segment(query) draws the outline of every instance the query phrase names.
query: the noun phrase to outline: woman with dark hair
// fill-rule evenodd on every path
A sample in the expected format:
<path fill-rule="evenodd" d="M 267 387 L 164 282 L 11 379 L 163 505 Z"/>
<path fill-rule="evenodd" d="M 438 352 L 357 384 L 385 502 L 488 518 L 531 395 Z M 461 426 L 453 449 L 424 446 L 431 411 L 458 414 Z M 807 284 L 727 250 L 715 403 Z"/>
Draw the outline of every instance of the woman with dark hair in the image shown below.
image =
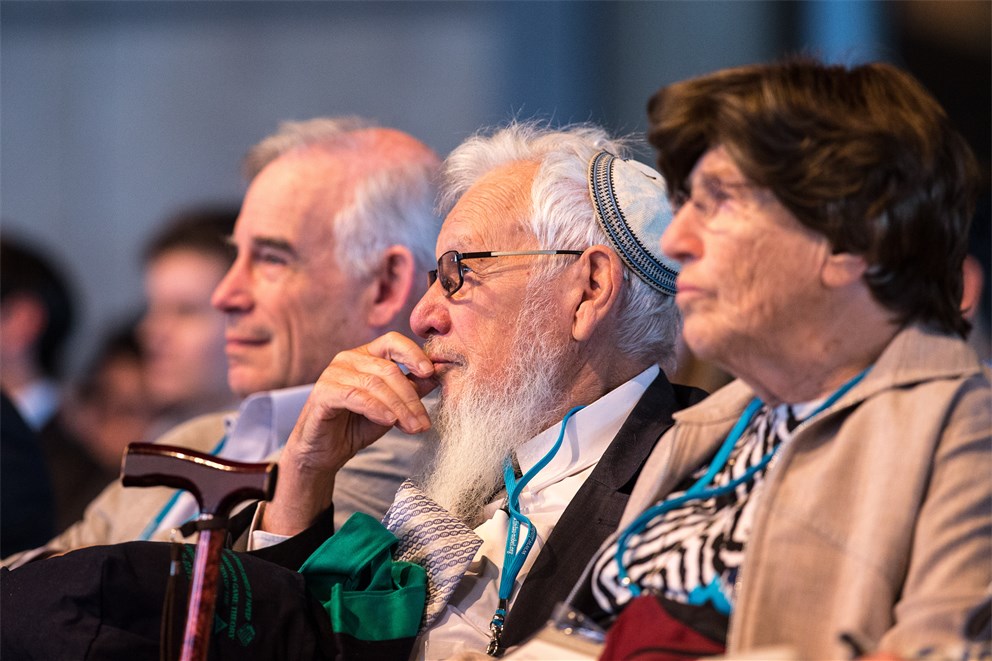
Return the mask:
<path fill-rule="evenodd" d="M 851 69 L 795 59 L 781 64 L 733 69 L 664 87 L 650 102 L 650 137 L 679 210 L 660 243 L 664 252 L 682 264 L 676 300 L 684 315 L 684 340 L 695 353 L 738 378 L 697 406 L 676 414 L 676 426 L 658 443 L 632 495 L 618 533 L 602 550 L 572 603 L 611 625 L 604 657 L 622 658 L 633 649 L 666 649 L 688 640 L 686 655 L 786 647 L 800 658 L 835 659 L 875 651 L 917 658 L 960 658 L 969 650 L 965 630 L 969 612 L 987 598 L 992 575 L 992 391 L 987 373 L 963 339 L 969 326 L 960 313 L 962 265 L 974 201 L 976 167 L 972 154 L 938 105 L 911 76 L 887 64 L 870 64 Z"/>

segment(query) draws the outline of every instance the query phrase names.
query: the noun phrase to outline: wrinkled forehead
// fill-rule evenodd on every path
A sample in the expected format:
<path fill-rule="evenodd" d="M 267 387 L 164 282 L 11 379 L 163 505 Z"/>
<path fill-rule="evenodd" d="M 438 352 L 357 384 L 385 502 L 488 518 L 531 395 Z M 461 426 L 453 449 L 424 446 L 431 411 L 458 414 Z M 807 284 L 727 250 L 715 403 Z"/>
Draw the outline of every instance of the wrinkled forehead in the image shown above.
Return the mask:
<path fill-rule="evenodd" d="M 742 170 L 733 157 L 731 150 L 726 145 L 720 144 L 707 149 L 695 163 L 687 179 L 690 189 L 695 183 L 705 179 L 731 182 L 750 181 L 744 174 Z"/>
<path fill-rule="evenodd" d="M 498 167 L 481 176 L 459 199 L 443 222 L 437 245 L 439 254 L 448 250 L 501 250 L 536 245 L 536 238 L 526 224 L 532 211 L 531 188 L 540 164 L 529 161 L 516 161 Z"/>

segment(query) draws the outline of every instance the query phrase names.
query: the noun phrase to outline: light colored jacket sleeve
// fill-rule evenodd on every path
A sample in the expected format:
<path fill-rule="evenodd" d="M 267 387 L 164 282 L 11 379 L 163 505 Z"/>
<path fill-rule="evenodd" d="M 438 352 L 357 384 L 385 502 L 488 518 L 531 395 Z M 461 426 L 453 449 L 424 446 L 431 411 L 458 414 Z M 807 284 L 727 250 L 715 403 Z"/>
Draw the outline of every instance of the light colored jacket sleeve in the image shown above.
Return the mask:
<path fill-rule="evenodd" d="M 880 649 L 912 657 L 923 654 L 952 655 L 961 658 L 962 615 L 975 610 L 992 581 L 992 401 L 987 380 L 976 378 L 965 384 L 948 420 L 936 454 L 928 488 L 913 533 L 913 549 L 901 596 L 895 606 L 895 624 L 881 640 Z"/>
<path fill-rule="evenodd" d="M 119 481 L 113 481 L 86 508 L 83 518 L 49 541 L 45 546 L 16 554 L 4 559 L 2 565 L 13 568 L 22 565 L 41 554 L 46 555 L 61 553 L 89 546 L 111 544 L 136 540 L 148 524 L 174 493 L 173 489 L 164 487 L 124 488 Z M 224 413 L 201 416 L 174 428 L 159 438 L 156 442 L 208 452 L 224 434 Z"/>

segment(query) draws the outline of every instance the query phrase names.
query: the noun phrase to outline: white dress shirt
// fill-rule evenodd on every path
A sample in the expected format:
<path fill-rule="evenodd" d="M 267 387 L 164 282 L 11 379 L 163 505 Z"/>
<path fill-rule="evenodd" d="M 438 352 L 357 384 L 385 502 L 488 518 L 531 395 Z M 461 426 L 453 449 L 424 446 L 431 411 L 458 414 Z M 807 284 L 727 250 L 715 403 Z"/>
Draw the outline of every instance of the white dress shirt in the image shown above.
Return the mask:
<path fill-rule="evenodd" d="M 61 392 L 57 383 L 49 379 L 39 379 L 23 388 L 7 393 L 13 403 L 24 420 L 33 431 L 39 431 L 53 418 L 58 409 L 61 402 Z"/>
<path fill-rule="evenodd" d="M 544 544 L 563 512 L 596 465 L 645 391 L 659 373 L 658 366 L 652 366 L 580 411 L 571 418 L 561 448 L 546 467 L 521 491 L 519 509 L 536 526 L 536 540 L 515 581 L 509 604 L 511 613 L 515 596 Z M 505 496 L 486 506 L 487 520 L 474 530 L 484 541 L 447 606 L 431 629 L 418 640 L 415 656 L 420 659 L 446 659 L 462 651 L 485 652 L 489 639 L 489 624 L 498 605 L 499 580 L 503 564 L 509 520 L 504 510 Z M 520 468 L 526 474 L 554 445 L 560 431 L 560 422 L 527 442 L 516 452 Z M 520 535 L 521 545 L 525 537 L 523 528 Z"/>

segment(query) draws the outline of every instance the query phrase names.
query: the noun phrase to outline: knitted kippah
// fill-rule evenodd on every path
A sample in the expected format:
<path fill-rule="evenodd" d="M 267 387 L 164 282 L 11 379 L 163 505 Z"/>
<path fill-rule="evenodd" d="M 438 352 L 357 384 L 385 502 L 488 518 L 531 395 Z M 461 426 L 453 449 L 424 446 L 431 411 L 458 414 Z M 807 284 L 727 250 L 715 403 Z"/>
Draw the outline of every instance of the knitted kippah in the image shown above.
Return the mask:
<path fill-rule="evenodd" d="M 602 150 L 591 159 L 589 167 L 589 189 L 598 220 L 616 251 L 637 276 L 662 293 L 673 295 L 677 292 L 675 283 L 679 268 L 679 263 L 663 255 L 660 249 L 660 237 L 672 220 L 673 212 L 668 199 L 667 187 L 663 176 L 651 168 L 636 161 L 622 159 Z"/>

